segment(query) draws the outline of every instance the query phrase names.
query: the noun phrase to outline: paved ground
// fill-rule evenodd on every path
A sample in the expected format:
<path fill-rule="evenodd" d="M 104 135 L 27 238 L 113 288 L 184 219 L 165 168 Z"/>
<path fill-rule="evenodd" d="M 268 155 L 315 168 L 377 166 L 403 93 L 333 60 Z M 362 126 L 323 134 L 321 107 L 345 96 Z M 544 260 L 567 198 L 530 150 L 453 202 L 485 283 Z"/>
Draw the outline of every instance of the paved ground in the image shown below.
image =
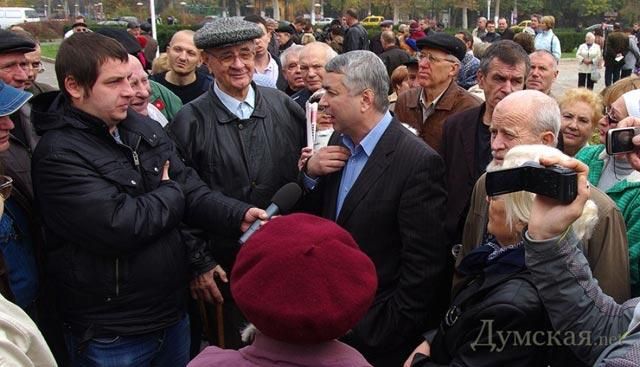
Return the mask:
<path fill-rule="evenodd" d="M 551 92 L 556 96 L 562 95 L 563 91 L 569 88 L 577 87 L 577 62 L 573 59 L 562 59 L 559 68 L 560 70 L 558 78 Z M 51 85 L 57 86 L 54 67 L 52 63 L 45 62 L 46 71 L 38 76 L 38 80 Z M 594 87 L 595 91 L 600 92 L 604 87 L 604 77 Z"/>
<path fill-rule="evenodd" d="M 58 85 L 54 68 L 54 64 L 49 62 L 43 61 L 43 62 L 45 66 L 45 72 L 41 74 L 38 75 L 37 80 L 39 82 L 41 82 L 57 87 Z"/>
<path fill-rule="evenodd" d="M 561 96 L 565 89 L 577 87 L 578 77 L 577 68 L 578 64 L 575 59 L 562 59 L 559 66 L 559 73 L 558 77 L 552 89 L 553 96 Z M 594 85 L 594 91 L 599 92 L 605 87 L 604 82 L 604 76 Z M 601 70 L 602 76 L 604 73 L 604 69 Z"/>

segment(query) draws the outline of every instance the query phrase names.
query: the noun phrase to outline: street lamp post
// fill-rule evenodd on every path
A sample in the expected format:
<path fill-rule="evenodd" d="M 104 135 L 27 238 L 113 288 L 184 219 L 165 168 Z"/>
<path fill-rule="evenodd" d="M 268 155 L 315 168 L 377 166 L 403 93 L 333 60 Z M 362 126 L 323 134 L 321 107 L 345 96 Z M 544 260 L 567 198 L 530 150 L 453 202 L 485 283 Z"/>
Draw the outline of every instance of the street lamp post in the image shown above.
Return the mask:
<path fill-rule="evenodd" d="M 491 0 L 487 0 L 487 20 L 491 19 Z"/>

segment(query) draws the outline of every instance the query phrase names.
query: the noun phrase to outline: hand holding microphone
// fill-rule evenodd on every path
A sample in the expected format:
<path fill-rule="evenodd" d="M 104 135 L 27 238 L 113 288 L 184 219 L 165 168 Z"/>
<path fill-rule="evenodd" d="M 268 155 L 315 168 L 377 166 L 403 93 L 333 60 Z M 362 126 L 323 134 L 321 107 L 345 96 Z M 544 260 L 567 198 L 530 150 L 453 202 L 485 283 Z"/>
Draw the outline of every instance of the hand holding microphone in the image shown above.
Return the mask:
<path fill-rule="evenodd" d="M 302 190 L 298 184 L 292 182 L 283 186 L 272 196 L 271 204 L 266 208 L 267 220 L 280 213 L 289 211 L 292 208 L 302 195 Z M 261 225 L 261 220 L 257 218 L 256 219 L 241 237 L 240 236 L 239 242 L 242 246 L 251 236 Z"/>

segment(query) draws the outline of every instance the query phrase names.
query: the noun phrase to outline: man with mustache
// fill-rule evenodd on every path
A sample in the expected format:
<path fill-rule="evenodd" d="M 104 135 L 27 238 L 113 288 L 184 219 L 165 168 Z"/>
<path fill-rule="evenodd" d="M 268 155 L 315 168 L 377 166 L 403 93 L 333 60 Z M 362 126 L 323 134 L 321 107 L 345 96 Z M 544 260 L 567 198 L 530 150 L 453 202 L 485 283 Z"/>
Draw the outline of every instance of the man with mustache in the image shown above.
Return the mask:
<path fill-rule="evenodd" d="M 480 105 L 454 115 L 448 118 L 444 124 L 443 137 L 443 157 L 447 171 L 448 192 L 457 193 L 448 197 L 446 220 L 445 224 L 451 241 L 454 245 L 460 241 L 469 204 L 469 199 L 474 185 L 477 180 L 485 171 L 487 165 L 491 160 L 490 134 L 489 129 L 492 119 L 495 106 L 505 97 L 515 91 L 523 90 L 530 65 L 529 57 L 519 45 L 512 41 L 499 41 L 487 48 L 479 66 L 478 74 L 478 82 L 485 94 L 485 102 Z"/>
<path fill-rule="evenodd" d="M 495 107 L 489 129 L 491 146 L 492 160 L 489 165 L 501 166 L 504 156 L 512 147 L 523 144 L 542 144 L 556 147 L 560 126 L 561 117 L 559 108 L 554 99 L 538 91 L 526 90 L 514 92 L 502 99 Z M 582 249 L 589 261 L 591 268 L 601 287 L 611 296 L 619 302 L 627 300 L 630 294 L 629 266 L 626 229 L 623 217 L 613 201 L 603 192 L 594 187 L 591 191 L 590 199 L 594 201 L 598 208 L 598 222 L 589 241 L 585 243 Z M 464 227 L 461 250 L 457 257 L 458 262 L 474 248 L 481 243 L 486 230 L 488 208 L 486 200 L 485 177 L 484 173 L 476 182 L 470 201 L 470 207 Z"/>

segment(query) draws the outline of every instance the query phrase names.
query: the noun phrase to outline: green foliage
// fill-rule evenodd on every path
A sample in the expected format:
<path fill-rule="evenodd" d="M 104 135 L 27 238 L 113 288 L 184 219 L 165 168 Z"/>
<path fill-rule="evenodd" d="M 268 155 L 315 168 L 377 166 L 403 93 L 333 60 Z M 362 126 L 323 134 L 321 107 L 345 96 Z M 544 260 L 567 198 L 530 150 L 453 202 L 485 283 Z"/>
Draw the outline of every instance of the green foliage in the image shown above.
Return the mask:
<path fill-rule="evenodd" d="M 585 33 L 581 32 L 569 31 L 554 31 L 560 42 L 561 46 L 562 52 L 575 52 L 578 46 L 584 42 Z"/>

